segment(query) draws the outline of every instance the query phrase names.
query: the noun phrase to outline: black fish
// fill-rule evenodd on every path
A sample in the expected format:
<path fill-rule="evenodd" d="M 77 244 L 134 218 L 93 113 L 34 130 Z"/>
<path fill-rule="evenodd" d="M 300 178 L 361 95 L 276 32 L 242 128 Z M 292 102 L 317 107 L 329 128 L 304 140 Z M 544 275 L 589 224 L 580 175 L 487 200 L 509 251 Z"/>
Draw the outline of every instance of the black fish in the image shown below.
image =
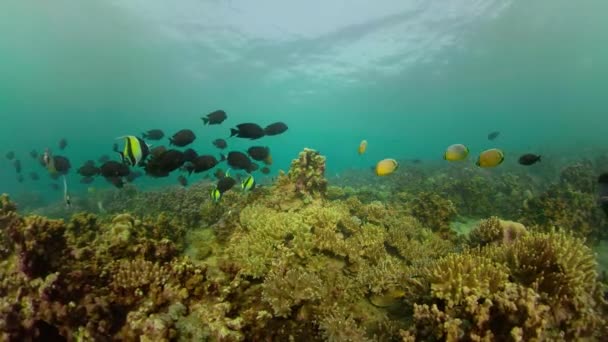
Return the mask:
<path fill-rule="evenodd" d="M 182 175 L 181 174 L 178 178 L 178 183 L 184 187 L 186 187 L 188 185 L 188 181 L 187 181 L 186 177 L 185 177 Z"/>
<path fill-rule="evenodd" d="M 188 129 L 183 129 L 174 134 L 170 139 L 169 137 L 170 144 L 180 147 L 182 147 L 186 146 L 191 143 L 196 139 L 196 137 L 193 131 Z"/>
<path fill-rule="evenodd" d="M 214 176 L 218 179 L 221 179 L 225 177 L 226 175 L 226 174 L 222 169 L 218 169 L 214 172 Z"/>
<path fill-rule="evenodd" d="M 77 173 L 85 177 L 90 177 L 98 175 L 100 173 L 100 169 L 96 167 L 95 167 L 94 163 L 89 163 L 87 162 L 81 167 L 77 170 Z"/>
<path fill-rule="evenodd" d="M 247 138 L 253 140 L 258 139 L 264 136 L 265 134 L 264 130 L 258 125 L 254 123 L 245 123 L 235 126 L 238 128 L 232 128 L 230 137 L 235 136 L 242 138 Z"/>
<path fill-rule="evenodd" d="M 530 154 L 524 154 L 518 159 L 519 164 L 529 166 L 541 161 L 541 157 L 540 155 Z"/>
<path fill-rule="evenodd" d="M 98 161 L 101 165 L 102 164 L 110 160 L 110 157 L 107 155 L 101 155 L 103 156 L 99 157 Z"/>
<path fill-rule="evenodd" d="M 81 184 L 91 184 L 94 180 L 94 178 L 92 177 L 83 177 L 80 181 Z"/>
<path fill-rule="evenodd" d="M 37 181 L 38 179 L 39 181 L 39 175 L 35 172 L 30 172 L 29 176 L 31 180 Z"/>
<path fill-rule="evenodd" d="M 185 157 L 183 152 L 176 150 L 166 150 L 156 156 L 153 156 L 148 162 L 145 167 L 145 170 L 148 175 L 155 177 L 167 177 L 169 173 L 180 168 L 185 162 Z"/>
<path fill-rule="evenodd" d="M 489 141 L 490 140 L 495 140 L 500 134 L 500 132 L 499 131 L 495 131 L 490 133 L 489 133 L 487 137 Z"/>
<path fill-rule="evenodd" d="M 103 177 L 107 178 L 118 177 L 123 177 L 127 176 L 130 172 L 129 167 L 123 163 L 115 161 L 109 161 L 100 166 L 100 173 Z"/>
<path fill-rule="evenodd" d="M 30 153 L 30 155 L 33 159 L 37 159 L 39 154 L 38 153 L 36 150 L 31 150 L 33 151 L 30 151 L 29 155 Z"/>
<path fill-rule="evenodd" d="M 223 193 L 229 190 L 236 184 L 236 180 L 231 177 L 227 176 L 219 180 L 216 187 L 220 192 L 221 193 Z"/>
<path fill-rule="evenodd" d="M 135 180 L 143 175 L 143 173 L 139 171 L 131 171 L 125 178 L 126 181 L 130 183 L 134 182 Z"/>
<path fill-rule="evenodd" d="M 258 170 L 259 166 L 257 163 L 253 163 L 253 161 L 248 168 L 245 170 L 249 173 L 251 173 Z"/>
<path fill-rule="evenodd" d="M 64 150 L 67 146 L 68 144 L 66 139 L 64 138 L 63 138 L 59 141 L 58 145 L 60 150 Z"/>
<path fill-rule="evenodd" d="M 192 161 L 190 165 L 187 166 L 187 171 L 191 174 L 192 172 L 197 173 L 203 172 L 211 169 L 216 166 L 219 162 L 214 156 L 210 155 L 203 155 L 199 156 Z M 226 160 L 222 154 L 220 161 Z"/>
<path fill-rule="evenodd" d="M 57 155 L 53 157 L 54 161 L 54 166 L 57 173 L 63 175 L 67 174 L 71 167 L 71 163 L 67 157 Z"/>
<path fill-rule="evenodd" d="M 122 178 L 120 177 L 105 177 L 106 180 L 117 188 L 123 188 L 124 184 L 125 184 Z"/>
<path fill-rule="evenodd" d="M 224 149 L 227 148 L 227 142 L 223 139 L 217 139 L 212 142 L 212 143 L 214 146 L 220 149 Z"/>
<path fill-rule="evenodd" d="M 15 153 L 12 151 L 10 151 L 6 153 L 5 157 L 9 160 L 13 160 L 15 157 Z"/>
<path fill-rule="evenodd" d="M 163 131 L 159 129 L 154 129 L 150 130 L 146 131 L 148 132 L 142 133 L 142 135 L 143 139 L 154 140 L 159 140 L 163 138 L 165 136 Z"/>
<path fill-rule="evenodd" d="M 250 157 L 255 160 L 258 161 L 263 161 L 269 156 L 270 152 L 269 148 L 268 147 L 258 146 L 251 146 L 247 151 Z"/>
<path fill-rule="evenodd" d="M 598 201 L 600 206 L 608 218 L 608 172 L 605 173 L 601 174 L 598 179 L 599 187 L 598 195 L 599 199 Z"/>
<path fill-rule="evenodd" d="M 17 173 L 21 173 L 22 169 L 22 166 L 20 160 L 14 160 L 13 165 Z"/>
<path fill-rule="evenodd" d="M 24 179 L 23 175 L 19 174 L 17 177 L 17 181 L 20 183 L 23 183 Z"/>
<path fill-rule="evenodd" d="M 265 174 L 269 174 L 271 170 L 267 167 L 263 167 L 261 170 L 262 173 Z"/>
<path fill-rule="evenodd" d="M 227 119 L 227 115 L 225 111 L 221 110 L 217 110 L 208 114 L 204 117 L 201 118 L 206 126 L 206 124 L 212 125 L 219 124 L 220 124 L 225 120 Z"/>
<path fill-rule="evenodd" d="M 184 158 L 186 162 L 191 162 L 197 158 L 198 157 L 198 153 L 194 150 L 190 148 L 184 151 Z"/>
<path fill-rule="evenodd" d="M 236 151 L 232 151 L 228 153 L 227 162 L 233 169 L 240 170 L 238 169 L 247 170 L 251 167 L 252 162 L 248 156 L 241 152 Z"/>
<path fill-rule="evenodd" d="M 269 136 L 279 135 L 279 134 L 283 133 L 288 130 L 288 128 L 286 124 L 282 122 L 277 122 L 267 126 L 264 130 L 265 134 Z"/>

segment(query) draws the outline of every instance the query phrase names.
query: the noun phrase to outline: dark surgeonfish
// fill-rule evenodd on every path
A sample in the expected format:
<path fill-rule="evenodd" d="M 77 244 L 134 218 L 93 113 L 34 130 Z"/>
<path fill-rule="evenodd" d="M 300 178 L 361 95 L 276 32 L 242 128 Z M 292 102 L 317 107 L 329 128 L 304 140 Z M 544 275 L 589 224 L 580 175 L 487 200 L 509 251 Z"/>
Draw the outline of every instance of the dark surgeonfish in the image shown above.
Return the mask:
<path fill-rule="evenodd" d="M 599 186 L 598 193 L 598 201 L 600 206 L 608 218 L 608 172 L 604 172 L 606 173 L 601 174 L 598 179 Z"/>
<path fill-rule="evenodd" d="M 53 163 L 55 171 L 59 174 L 64 175 L 68 173 L 71 167 L 71 164 L 68 158 L 63 156 L 62 156 L 57 155 L 52 157 L 53 159 Z"/>
<path fill-rule="evenodd" d="M 107 178 L 116 177 L 124 177 L 128 175 L 130 171 L 129 167 L 123 163 L 115 161 L 109 161 L 100 166 L 100 173 L 103 177 Z"/>
<path fill-rule="evenodd" d="M 255 160 L 258 161 L 263 161 L 268 157 L 270 153 L 270 149 L 268 147 L 262 146 L 251 146 L 247 151 L 250 157 Z"/>
<path fill-rule="evenodd" d="M 220 149 L 224 149 L 227 148 L 227 142 L 223 139 L 217 139 L 212 142 L 212 143 L 214 146 Z"/>
<path fill-rule="evenodd" d="M 264 136 L 265 134 L 264 130 L 258 125 L 254 123 L 242 123 L 231 129 L 231 137 L 236 136 L 241 138 L 245 138 L 253 140 L 258 139 Z"/>
<path fill-rule="evenodd" d="M 184 158 L 186 162 L 191 162 L 197 158 L 198 157 L 198 153 L 194 150 L 190 148 L 189 148 L 184 151 Z"/>
<path fill-rule="evenodd" d="M 165 135 L 163 131 L 159 129 L 151 129 L 144 133 L 142 133 L 142 137 L 143 139 L 152 140 L 158 140 L 162 139 Z"/>
<path fill-rule="evenodd" d="M 500 132 L 498 131 L 494 131 L 490 133 L 489 133 L 487 137 L 489 141 L 490 139 L 491 141 L 496 139 L 500 134 Z"/>
<path fill-rule="evenodd" d="M 193 142 L 196 138 L 196 137 L 193 131 L 188 129 L 183 129 L 174 134 L 169 140 L 171 145 L 174 145 L 179 147 L 183 147 L 188 145 Z"/>
<path fill-rule="evenodd" d="M 281 134 L 288 130 L 288 126 L 285 123 L 281 122 L 276 122 L 272 124 L 271 124 L 264 128 L 265 135 L 272 136 Z"/>
<path fill-rule="evenodd" d="M 64 138 L 63 138 L 59 141 L 58 146 L 60 150 L 64 150 L 66 148 L 68 144 L 66 139 Z"/>
<path fill-rule="evenodd" d="M 225 158 L 222 154 L 219 162 L 215 157 L 211 155 L 204 155 L 196 157 L 193 161 L 192 159 L 191 163 L 186 168 L 189 174 L 193 173 L 191 172 L 198 173 L 203 172 L 209 170 L 213 168 L 220 162 L 225 160 Z"/>
<path fill-rule="evenodd" d="M 221 110 L 217 110 L 208 114 L 204 117 L 201 118 L 206 126 L 207 124 L 211 125 L 215 125 L 220 124 L 225 120 L 227 119 L 227 115 L 225 111 Z"/>
<path fill-rule="evenodd" d="M 167 177 L 169 173 L 180 168 L 185 162 L 185 157 L 183 152 L 176 150 L 171 149 L 167 150 L 159 150 L 156 155 L 154 152 L 152 157 L 147 163 L 145 167 L 146 174 L 147 174 L 153 177 Z"/>
<path fill-rule="evenodd" d="M 525 154 L 521 156 L 518 160 L 518 163 L 522 165 L 529 166 L 541 161 L 541 157 L 540 155 L 532 154 L 528 153 L 530 154 Z"/>
<path fill-rule="evenodd" d="M 125 144 L 124 148 L 122 152 L 118 152 L 123 162 L 124 163 L 130 166 L 136 166 L 140 165 L 147 158 L 150 153 L 149 147 L 144 140 L 135 136 L 125 136 L 117 139 L 125 139 Z"/>
<path fill-rule="evenodd" d="M 227 161 L 229 166 L 236 170 L 248 170 L 251 166 L 252 162 L 250 158 L 245 154 L 241 152 L 236 151 L 232 151 L 228 153 Z"/>
<path fill-rule="evenodd" d="M 92 177 L 97 175 L 100 173 L 100 169 L 95 166 L 94 163 L 87 162 L 77 170 L 77 173 L 84 177 Z"/>
<path fill-rule="evenodd" d="M 16 159 L 15 161 L 14 159 L 13 165 L 17 173 L 21 173 L 22 169 L 22 165 L 20 160 Z"/>

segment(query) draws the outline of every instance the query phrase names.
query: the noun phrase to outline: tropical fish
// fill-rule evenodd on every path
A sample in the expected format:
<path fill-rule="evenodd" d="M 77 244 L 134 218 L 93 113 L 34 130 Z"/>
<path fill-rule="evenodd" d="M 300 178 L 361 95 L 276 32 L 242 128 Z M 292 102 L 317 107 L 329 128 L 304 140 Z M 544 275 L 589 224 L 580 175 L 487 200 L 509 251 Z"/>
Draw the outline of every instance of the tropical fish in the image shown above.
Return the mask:
<path fill-rule="evenodd" d="M 245 191 L 248 191 L 254 189 L 256 184 L 255 181 L 254 177 L 252 175 L 248 175 L 242 182 L 241 184 L 241 188 Z"/>
<path fill-rule="evenodd" d="M 254 123 L 243 123 L 236 126 L 238 128 L 232 128 L 230 137 L 235 136 L 242 138 L 247 138 L 253 140 L 261 138 L 265 135 L 265 131 L 258 125 Z"/>
<path fill-rule="evenodd" d="M 163 131 L 159 129 L 151 129 L 144 133 L 142 133 L 142 137 L 143 139 L 154 140 L 158 140 L 162 139 L 165 135 Z"/>
<path fill-rule="evenodd" d="M 176 150 L 171 149 L 171 150 L 162 149 L 157 152 L 153 152 L 153 156 L 147 163 L 145 166 L 146 175 L 147 174 L 154 177 L 167 177 L 169 173 L 180 168 L 185 162 L 185 157 L 183 152 Z"/>
<path fill-rule="evenodd" d="M 504 153 L 499 149 L 489 149 L 480 153 L 480 154 L 477 160 L 476 165 L 483 168 L 488 168 L 495 167 L 501 164 L 504 160 Z"/>
<path fill-rule="evenodd" d="M 178 182 L 181 186 L 186 187 L 188 185 L 188 181 L 185 176 L 181 175 L 178 178 Z"/>
<path fill-rule="evenodd" d="M 210 196 L 212 201 L 216 203 L 217 203 L 221 200 L 222 194 L 219 190 L 220 189 L 215 188 L 211 190 Z"/>
<path fill-rule="evenodd" d="M 63 138 L 59 141 L 58 146 L 60 150 L 64 150 L 66 148 L 68 144 L 66 139 L 64 138 Z"/>
<path fill-rule="evenodd" d="M 189 129 L 183 129 L 174 134 L 171 138 L 169 138 L 171 144 L 179 147 L 183 147 L 188 145 L 193 142 L 196 138 L 196 137 L 193 131 Z"/>
<path fill-rule="evenodd" d="M 22 165 L 20 159 L 19 161 L 18 159 L 13 161 L 13 165 L 17 173 L 21 173 L 22 169 Z"/>
<path fill-rule="evenodd" d="M 541 157 L 540 155 L 530 154 L 523 154 L 518 160 L 518 162 L 519 164 L 529 166 L 541 161 Z"/>
<path fill-rule="evenodd" d="M 368 143 L 367 140 L 362 140 L 359 145 L 358 150 L 358 154 L 361 155 L 365 153 L 367 148 Z"/>
<path fill-rule="evenodd" d="M 460 161 L 464 160 L 468 157 L 469 153 L 469 150 L 465 145 L 461 144 L 453 144 L 448 147 L 444 153 L 444 154 L 443 158 L 448 161 Z"/>
<path fill-rule="evenodd" d="M 53 163 L 55 171 L 59 174 L 64 175 L 68 173 L 71 167 L 71 164 L 68 158 L 63 156 L 55 155 L 57 156 L 53 156 Z"/>
<path fill-rule="evenodd" d="M 210 155 L 202 155 L 204 156 L 199 156 L 193 160 L 190 164 L 186 166 L 187 171 L 191 174 L 192 172 L 197 173 L 203 172 L 211 169 L 217 165 L 221 161 L 225 160 L 225 157 L 222 155 L 220 160 L 218 161 L 214 156 Z"/>
<path fill-rule="evenodd" d="M 494 131 L 490 133 L 489 133 L 487 137 L 489 141 L 490 139 L 491 141 L 496 139 L 500 134 L 500 132 L 498 131 Z"/>
<path fill-rule="evenodd" d="M 222 194 L 226 192 L 232 188 L 236 183 L 236 180 L 228 175 L 226 175 L 226 176 L 220 179 L 217 184 L 216 187 Z"/>
<path fill-rule="evenodd" d="M 100 173 L 103 177 L 107 178 L 118 177 L 123 177 L 127 176 L 130 172 L 129 168 L 126 164 L 115 161 L 109 161 L 101 165 L 100 169 Z"/>
<path fill-rule="evenodd" d="M 248 170 L 251 166 L 252 162 L 248 156 L 241 152 L 235 151 L 230 151 L 227 158 L 228 165 L 235 169 L 240 170 Z"/>
<path fill-rule="evenodd" d="M 87 162 L 77 170 L 77 173 L 84 177 L 92 177 L 97 175 L 100 173 L 100 169 L 96 167 L 93 163 L 89 163 Z"/>
<path fill-rule="evenodd" d="M 219 139 L 214 140 L 212 143 L 214 146 L 220 149 L 224 149 L 227 148 L 227 142 L 223 139 L 217 138 Z"/>
<path fill-rule="evenodd" d="M 251 146 L 247 151 L 249 156 L 253 159 L 257 161 L 264 161 L 270 154 L 270 150 L 268 147 L 260 146 Z"/>
<path fill-rule="evenodd" d="M 212 125 L 220 124 L 225 120 L 227 119 L 227 115 L 225 111 L 221 110 L 217 110 L 208 114 L 204 117 L 201 118 L 206 126 L 207 124 Z"/>
<path fill-rule="evenodd" d="M 188 148 L 183 152 L 184 154 L 184 160 L 187 162 L 191 162 L 197 158 L 198 157 L 198 153 L 194 150 L 190 148 Z"/>
<path fill-rule="evenodd" d="M 378 162 L 375 168 L 375 172 L 377 176 L 384 176 L 388 175 L 392 173 L 397 169 L 399 165 L 397 161 L 395 159 L 387 158 L 389 159 L 385 159 Z"/>
<path fill-rule="evenodd" d="M 265 127 L 264 129 L 265 135 L 272 136 L 280 134 L 288 130 L 288 128 L 286 124 L 282 122 L 276 122 Z"/>
<path fill-rule="evenodd" d="M 122 152 L 118 152 L 121 157 L 121 160 L 126 164 L 130 166 L 136 166 L 141 164 L 147 157 L 150 153 L 149 147 L 144 140 L 135 136 L 125 136 L 118 139 L 125 138 L 125 144 L 124 148 Z"/>

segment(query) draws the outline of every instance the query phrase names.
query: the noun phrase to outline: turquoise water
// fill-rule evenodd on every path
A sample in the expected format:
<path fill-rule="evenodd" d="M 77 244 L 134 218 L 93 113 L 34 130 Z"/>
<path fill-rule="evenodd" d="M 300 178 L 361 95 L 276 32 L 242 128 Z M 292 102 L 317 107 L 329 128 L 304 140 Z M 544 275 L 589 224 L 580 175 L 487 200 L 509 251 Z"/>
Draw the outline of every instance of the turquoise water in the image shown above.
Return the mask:
<path fill-rule="evenodd" d="M 111 152 L 115 137 L 161 127 L 167 135 L 183 128 L 193 128 L 199 139 L 191 146 L 201 153 L 217 153 L 210 141 L 228 135 L 230 127 L 242 122 L 257 122 L 263 126 L 277 120 L 289 124 L 289 132 L 254 142 L 271 147 L 274 160 L 273 173 L 285 168 L 303 147 L 314 147 L 327 156 L 330 175 L 349 168 L 366 168 L 385 157 L 439 160 L 446 145 L 459 142 L 469 145 L 473 154 L 498 144 L 508 155 L 531 151 L 557 156 L 606 151 L 608 51 L 606 40 L 608 3 L 600 0 L 572 1 L 329 1 L 286 2 L 210 1 L 58 1 L 4 0 L 0 6 L 0 151 L 0 192 L 21 193 L 34 191 L 53 196 L 43 170 L 27 154 L 32 149 L 56 148 L 59 139 L 66 137 L 70 145 L 63 153 L 73 161 L 68 181 L 75 191 L 85 190 L 74 171 L 85 161 Z M 200 117 L 218 108 L 225 109 L 230 118 L 220 126 L 203 126 Z M 18 184 L 13 166 L 3 156 L 12 149 L 24 165 L 25 183 Z M 175 183 L 176 174 L 164 179 L 138 181 L 142 187 Z M 368 153 L 361 158 L 355 152 L 361 138 L 369 141 Z M 246 149 L 252 143 L 230 139 L 229 149 Z M 496 143 L 487 141 L 486 134 L 497 129 L 502 133 Z M 39 182 L 29 181 L 27 174 L 34 170 L 43 176 Z M 93 186 L 111 187 L 100 178 Z"/>

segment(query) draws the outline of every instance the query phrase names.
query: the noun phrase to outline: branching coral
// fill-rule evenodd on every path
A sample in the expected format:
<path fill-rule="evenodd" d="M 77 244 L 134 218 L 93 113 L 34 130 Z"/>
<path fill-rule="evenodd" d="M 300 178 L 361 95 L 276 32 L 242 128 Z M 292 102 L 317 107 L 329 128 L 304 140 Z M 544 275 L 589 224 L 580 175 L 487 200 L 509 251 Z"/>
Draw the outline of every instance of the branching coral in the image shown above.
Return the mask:
<path fill-rule="evenodd" d="M 516 222 L 500 220 L 498 217 L 492 217 L 482 221 L 469 233 L 469 241 L 472 246 L 483 246 L 494 243 L 511 243 L 528 232 L 522 224 Z"/>
<path fill-rule="evenodd" d="M 411 214 L 421 222 L 423 226 L 430 228 L 441 233 L 447 237 L 453 234 L 450 229 L 450 222 L 457 214 L 456 209 L 452 202 L 436 194 L 427 192 L 421 192 L 411 201 Z"/>
<path fill-rule="evenodd" d="M 279 184 L 291 183 L 294 187 L 294 191 L 299 195 L 305 198 L 312 197 L 324 196 L 327 189 L 327 181 L 324 175 L 326 167 L 326 158 L 313 149 L 305 148 L 296 159 L 292 160 L 289 171 L 286 176 L 279 180 Z"/>

